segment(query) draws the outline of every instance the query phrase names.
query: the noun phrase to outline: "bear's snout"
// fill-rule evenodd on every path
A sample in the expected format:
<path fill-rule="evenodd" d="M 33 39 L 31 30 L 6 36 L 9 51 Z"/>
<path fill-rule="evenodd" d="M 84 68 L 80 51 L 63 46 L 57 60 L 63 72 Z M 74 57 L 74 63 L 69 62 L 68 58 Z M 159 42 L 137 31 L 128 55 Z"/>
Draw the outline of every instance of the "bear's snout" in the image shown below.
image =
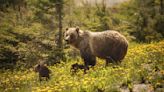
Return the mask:
<path fill-rule="evenodd" d="M 70 40 L 70 37 L 68 36 L 67 35 L 64 39 L 66 42 L 68 44 Z"/>

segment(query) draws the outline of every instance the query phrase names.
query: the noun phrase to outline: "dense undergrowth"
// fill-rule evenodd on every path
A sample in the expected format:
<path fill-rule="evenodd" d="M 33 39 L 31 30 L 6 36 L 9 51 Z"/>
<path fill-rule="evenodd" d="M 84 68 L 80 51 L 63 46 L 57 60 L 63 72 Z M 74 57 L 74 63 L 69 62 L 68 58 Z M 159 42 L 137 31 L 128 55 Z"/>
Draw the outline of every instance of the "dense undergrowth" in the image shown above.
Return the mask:
<path fill-rule="evenodd" d="M 117 65 L 112 64 L 105 68 L 105 64 L 104 60 L 102 60 L 98 59 L 98 61 L 95 67 L 86 72 L 88 73 L 84 75 L 82 70 L 78 70 L 77 74 L 72 74 L 70 71 L 71 65 L 77 62 L 82 64 L 82 60 L 80 59 L 74 60 L 76 59 L 71 59 L 66 62 L 61 63 L 53 66 L 49 66 L 50 70 L 52 71 L 51 78 L 49 81 L 45 81 L 39 82 L 38 78 L 38 74 L 35 73 L 32 68 L 24 70 L 24 69 L 15 70 L 11 71 L 1 71 L 0 76 L 0 92 L 104 92 L 119 92 L 121 87 L 125 87 L 131 90 L 133 89 L 133 85 L 136 84 L 140 84 L 142 83 L 147 84 L 151 84 L 150 89 L 155 90 L 158 88 L 162 88 L 164 85 L 163 86 L 164 65 L 163 60 L 164 62 L 164 41 L 161 41 L 157 43 L 145 44 L 138 44 L 130 43 L 130 46 L 127 54 L 125 58 L 121 64 Z"/>

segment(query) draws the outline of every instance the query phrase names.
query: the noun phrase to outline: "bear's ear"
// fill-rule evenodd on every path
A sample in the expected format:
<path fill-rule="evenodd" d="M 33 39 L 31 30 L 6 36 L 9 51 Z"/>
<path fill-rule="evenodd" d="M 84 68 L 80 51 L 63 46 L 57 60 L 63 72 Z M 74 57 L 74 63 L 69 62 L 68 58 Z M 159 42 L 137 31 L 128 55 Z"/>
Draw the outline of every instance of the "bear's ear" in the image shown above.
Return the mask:
<path fill-rule="evenodd" d="M 69 28 L 67 27 L 63 32 L 63 36 L 67 30 L 68 31 Z"/>
<path fill-rule="evenodd" d="M 79 35 L 79 27 L 76 27 L 76 31 Z"/>
<path fill-rule="evenodd" d="M 68 28 L 68 26 L 66 29 L 67 32 Z"/>

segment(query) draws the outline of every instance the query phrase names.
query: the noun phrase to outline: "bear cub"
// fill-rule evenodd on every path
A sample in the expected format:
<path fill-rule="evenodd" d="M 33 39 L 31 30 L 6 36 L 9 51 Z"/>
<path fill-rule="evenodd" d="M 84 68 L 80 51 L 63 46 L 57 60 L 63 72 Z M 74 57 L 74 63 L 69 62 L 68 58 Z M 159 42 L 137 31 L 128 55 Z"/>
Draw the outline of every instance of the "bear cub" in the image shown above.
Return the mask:
<path fill-rule="evenodd" d="M 48 67 L 43 64 L 38 64 L 34 66 L 34 71 L 39 73 L 39 80 L 42 81 L 42 78 L 46 78 L 46 82 L 49 78 L 50 80 L 50 74 L 51 72 L 49 68 L 48 70 Z"/>
<path fill-rule="evenodd" d="M 84 66 L 85 65 L 83 65 L 76 63 L 71 66 L 71 71 L 72 73 L 76 73 L 79 69 L 84 69 L 84 74 L 86 74 L 86 70 L 90 69 L 89 68 Z"/>

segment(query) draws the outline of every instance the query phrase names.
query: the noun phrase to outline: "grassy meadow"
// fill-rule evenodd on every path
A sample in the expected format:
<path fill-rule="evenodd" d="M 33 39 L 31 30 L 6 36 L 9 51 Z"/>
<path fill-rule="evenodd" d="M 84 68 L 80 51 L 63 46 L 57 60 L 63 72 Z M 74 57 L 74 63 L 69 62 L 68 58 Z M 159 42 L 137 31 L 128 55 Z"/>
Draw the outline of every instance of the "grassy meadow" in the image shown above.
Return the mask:
<path fill-rule="evenodd" d="M 120 92 L 122 88 L 126 88 L 131 91 L 133 91 L 133 86 L 136 84 L 150 84 L 149 89 L 151 90 L 155 90 L 162 87 L 164 84 L 163 85 L 164 79 L 164 62 L 163 64 L 164 58 L 164 41 L 159 41 L 161 42 L 157 42 L 149 44 L 130 43 L 129 49 L 127 54 L 125 58 L 121 64 L 117 65 L 112 64 L 105 68 L 105 64 L 104 60 L 102 60 L 98 59 L 97 62 L 96 66 L 87 71 L 87 74 L 83 74 L 83 70 L 79 70 L 76 74 L 72 74 L 70 71 L 71 65 L 77 62 L 82 63 L 82 59 L 76 59 L 78 60 L 72 59 L 70 60 L 53 66 L 49 66 L 49 68 L 52 72 L 51 75 L 51 79 L 48 81 L 44 81 L 40 82 L 38 79 L 38 74 L 34 72 L 32 68 L 28 69 L 22 69 L 10 71 L 1 71 L 0 76 L 0 92 Z M 142 92 L 146 92 L 148 91 L 144 91 Z M 164 90 L 163 87 L 162 90 Z"/>

